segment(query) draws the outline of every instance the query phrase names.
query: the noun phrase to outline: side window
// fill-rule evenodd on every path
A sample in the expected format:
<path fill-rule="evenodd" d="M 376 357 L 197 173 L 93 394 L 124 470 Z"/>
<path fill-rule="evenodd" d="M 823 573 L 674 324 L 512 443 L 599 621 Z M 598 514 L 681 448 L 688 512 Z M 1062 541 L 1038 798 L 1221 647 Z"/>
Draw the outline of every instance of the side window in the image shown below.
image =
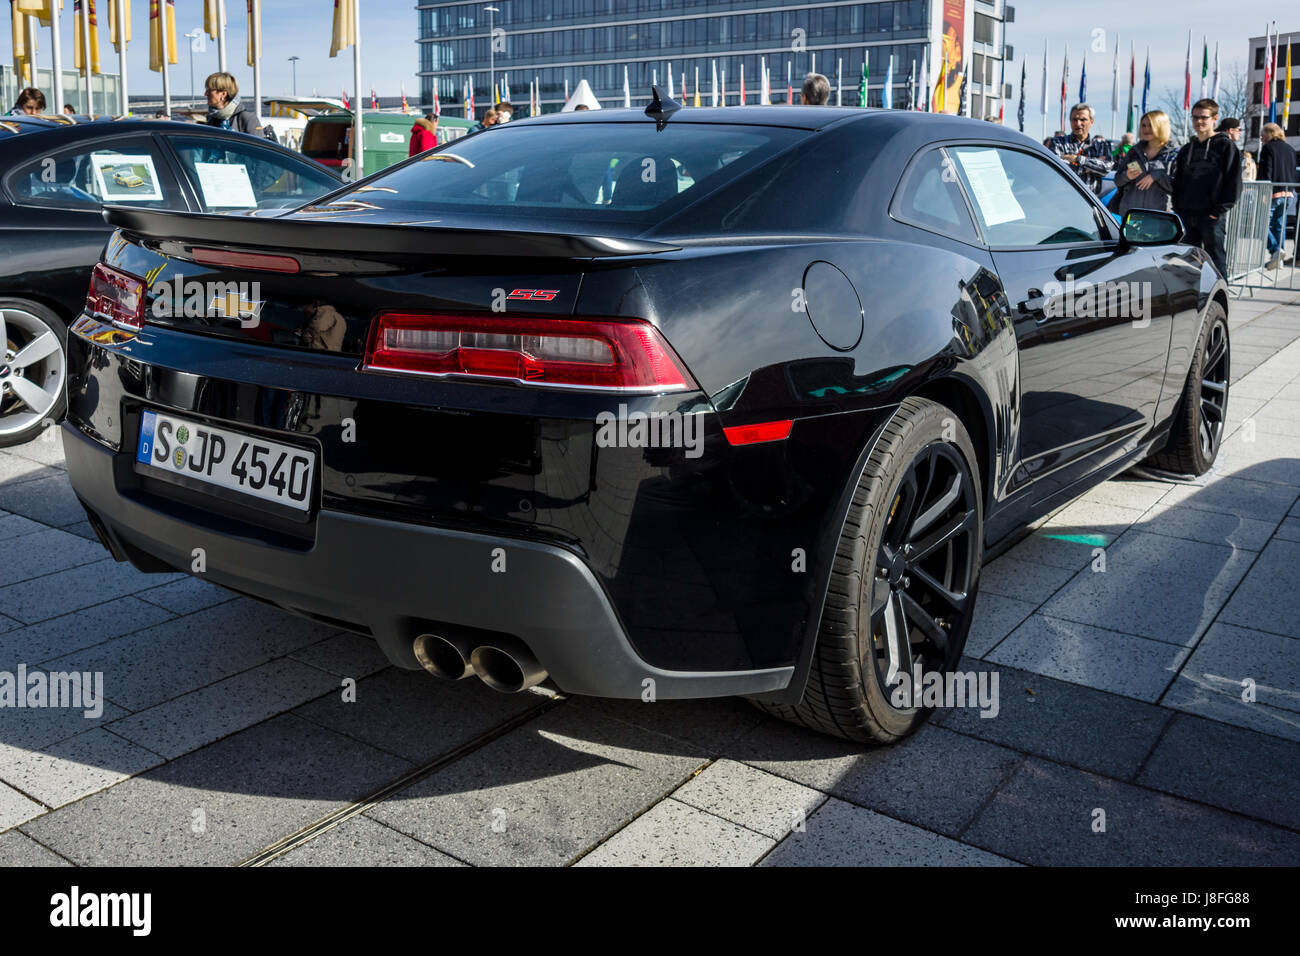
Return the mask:
<path fill-rule="evenodd" d="M 6 187 L 14 202 L 21 205 L 43 205 L 94 210 L 106 202 L 139 205 L 157 208 L 186 208 L 171 176 L 167 172 L 154 143 L 148 138 L 116 140 L 93 149 L 71 150 L 37 158 L 15 170 L 6 180 Z"/>
<path fill-rule="evenodd" d="M 931 149 L 912 162 L 895 198 L 891 213 L 895 218 L 956 239 L 974 243 L 978 240 L 953 162 L 942 149 Z"/>
<path fill-rule="evenodd" d="M 1027 153 L 994 147 L 967 146 L 950 149 L 971 196 L 981 228 L 989 244 L 995 247 L 1014 247 L 1097 241 L 1104 239 L 1094 207 L 1067 178 L 1069 174 L 1056 168 L 1045 160 Z"/>
<path fill-rule="evenodd" d="M 301 205 L 338 187 L 340 183 L 320 167 L 274 150 L 218 136 L 190 137 L 178 135 L 168 137 L 206 210 L 216 212 L 239 209 L 266 209 Z"/>

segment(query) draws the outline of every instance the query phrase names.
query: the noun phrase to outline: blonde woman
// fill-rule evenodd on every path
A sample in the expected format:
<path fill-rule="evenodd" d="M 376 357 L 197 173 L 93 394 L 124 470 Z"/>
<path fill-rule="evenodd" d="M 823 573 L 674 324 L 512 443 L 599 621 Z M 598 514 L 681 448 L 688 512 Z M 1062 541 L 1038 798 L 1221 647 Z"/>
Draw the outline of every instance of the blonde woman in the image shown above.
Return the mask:
<path fill-rule="evenodd" d="M 1115 181 L 1117 192 L 1110 206 L 1121 219 L 1129 209 L 1142 208 L 1169 210 L 1173 186 L 1172 179 L 1174 163 L 1177 151 L 1169 145 L 1171 130 L 1169 118 L 1163 111 L 1155 110 L 1142 115 L 1139 129 L 1138 142 L 1115 162 Z"/>

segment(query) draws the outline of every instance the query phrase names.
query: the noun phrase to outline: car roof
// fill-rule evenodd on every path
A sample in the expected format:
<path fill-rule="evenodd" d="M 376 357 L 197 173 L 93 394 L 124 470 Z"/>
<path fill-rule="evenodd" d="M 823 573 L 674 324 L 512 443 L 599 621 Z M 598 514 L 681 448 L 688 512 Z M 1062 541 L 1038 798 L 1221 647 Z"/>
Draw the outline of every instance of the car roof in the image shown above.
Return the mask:
<path fill-rule="evenodd" d="M 293 152 L 263 137 L 199 123 L 189 123 L 172 120 L 127 118 L 76 123 L 33 122 L 41 118 L 2 116 L 0 120 L 0 142 L 19 142 L 25 145 L 37 145 L 41 148 L 59 148 L 65 145 L 133 132 L 162 132 L 237 138 L 252 141 L 286 152 Z M 9 124 L 21 129 L 4 129 Z"/>

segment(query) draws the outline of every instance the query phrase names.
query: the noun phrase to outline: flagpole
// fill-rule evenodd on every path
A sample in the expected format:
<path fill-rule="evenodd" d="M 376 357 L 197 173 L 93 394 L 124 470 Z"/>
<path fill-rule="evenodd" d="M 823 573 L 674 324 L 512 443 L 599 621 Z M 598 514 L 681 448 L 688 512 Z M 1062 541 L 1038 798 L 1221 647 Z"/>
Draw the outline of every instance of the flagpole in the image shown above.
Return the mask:
<path fill-rule="evenodd" d="M 226 31 L 226 17 L 225 0 L 217 0 L 218 6 L 218 66 L 220 72 L 227 72 Z"/>
<path fill-rule="evenodd" d="M 125 0 L 113 0 L 116 6 L 118 34 L 119 70 L 119 98 L 120 116 L 126 116 L 129 112 L 129 103 L 127 87 L 126 32 L 126 19 L 124 13 Z"/>
<path fill-rule="evenodd" d="M 261 51 L 260 14 L 261 0 L 252 0 L 253 15 L 250 30 L 254 31 L 253 54 L 253 81 L 254 115 L 257 125 L 261 127 L 261 80 L 260 57 Z M 358 87 L 357 94 L 358 107 L 361 105 L 360 96 L 361 92 Z"/>
<path fill-rule="evenodd" d="M 59 7 L 57 2 L 50 2 L 50 20 L 52 35 L 52 64 L 53 76 L 54 110 L 60 111 L 64 102 L 62 67 L 61 40 Z M 33 54 L 32 61 L 33 65 L 32 74 L 33 82 L 36 76 L 35 66 L 36 60 Z"/>
<path fill-rule="evenodd" d="M 93 92 L 91 82 L 90 40 L 89 19 L 89 0 L 81 0 L 80 7 L 80 15 L 82 39 L 81 49 L 83 62 L 82 74 L 85 82 L 87 111 L 86 115 L 93 117 Z M 56 104 L 54 108 L 61 113 L 63 104 Z"/>
<path fill-rule="evenodd" d="M 168 65 L 169 58 L 168 33 L 167 0 L 159 0 L 160 49 L 161 53 L 161 75 L 163 90 L 163 112 L 168 119 L 171 115 L 170 100 L 170 83 Z"/>
<path fill-rule="evenodd" d="M 363 121 L 362 116 L 361 85 L 360 20 L 359 12 L 360 4 L 359 0 L 352 2 L 354 66 L 354 78 L 356 105 L 354 112 L 353 151 L 354 181 L 360 180 L 364 176 Z M 256 4 L 261 0 L 254 0 Z"/>

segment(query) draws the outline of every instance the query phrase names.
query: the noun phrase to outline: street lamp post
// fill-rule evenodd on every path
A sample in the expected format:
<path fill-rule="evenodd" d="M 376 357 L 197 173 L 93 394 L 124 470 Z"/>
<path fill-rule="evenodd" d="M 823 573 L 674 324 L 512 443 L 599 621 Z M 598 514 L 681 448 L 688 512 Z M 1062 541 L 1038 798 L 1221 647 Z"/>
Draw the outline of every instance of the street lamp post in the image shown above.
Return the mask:
<path fill-rule="evenodd" d="M 202 31 L 198 28 L 195 29 L 184 35 L 190 42 L 190 69 L 191 89 L 190 108 L 192 111 L 195 107 L 194 61 L 194 53 L 195 41 L 202 35 Z"/>
<path fill-rule="evenodd" d="M 500 12 L 498 8 L 489 5 L 485 9 L 489 14 L 489 51 L 490 77 L 488 103 L 488 109 L 495 109 L 494 49 L 494 14 Z"/>
<path fill-rule="evenodd" d="M 293 95 L 296 97 L 296 63 L 301 57 L 294 55 L 288 58 L 291 65 L 293 79 L 292 84 Z"/>

